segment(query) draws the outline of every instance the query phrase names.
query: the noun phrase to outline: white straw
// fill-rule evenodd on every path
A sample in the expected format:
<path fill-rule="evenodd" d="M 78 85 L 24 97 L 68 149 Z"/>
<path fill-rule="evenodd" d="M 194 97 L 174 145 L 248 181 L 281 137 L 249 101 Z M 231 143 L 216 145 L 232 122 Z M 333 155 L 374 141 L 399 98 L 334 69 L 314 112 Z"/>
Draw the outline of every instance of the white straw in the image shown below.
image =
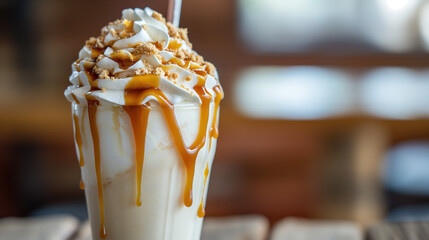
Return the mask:
<path fill-rule="evenodd" d="M 182 0 L 169 0 L 168 9 L 167 21 L 171 22 L 174 26 L 178 27 L 179 26 L 181 10 Z"/>

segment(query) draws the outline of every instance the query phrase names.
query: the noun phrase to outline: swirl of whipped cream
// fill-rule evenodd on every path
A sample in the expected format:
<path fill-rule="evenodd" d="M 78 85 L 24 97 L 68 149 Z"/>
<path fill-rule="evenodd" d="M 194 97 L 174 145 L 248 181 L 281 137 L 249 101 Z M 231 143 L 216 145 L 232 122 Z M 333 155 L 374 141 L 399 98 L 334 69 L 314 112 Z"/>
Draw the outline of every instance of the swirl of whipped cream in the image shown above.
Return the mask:
<path fill-rule="evenodd" d="M 79 59 L 72 64 L 72 73 L 69 79 L 71 85 L 66 89 L 65 94 L 69 101 L 75 101 L 84 102 L 88 94 L 99 100 L 119 105 L 125 105 L 124 94 L 130 81 L 136 76 L 147 74 L 154 74 L 159 76 L 159 86 L 157 86 L 172 104 L 176 105 L 202 103 L 194 88 L 203 78 L 205 87 L 211 95 L 215 95 L 213 88 L 219 84 L 217 72 L 213 68 L 209 71 L 211 64 L 201 61 L 188 60 L 178 57 L 177 51 L 188 53 L 197 57 L 191 59 L 202 59 L 196 52 L 191 49 L 190 44 L 182 38 L 169 35 L 169 25 L 159 19 L 154 18 L 154 11 L 149 8 L 141 9 L 123 9 L 122 19 L 110 24 L 102 29 L 102 36 L 92 40 L 91 44 L 86 44 L 79 53 Z M 141 101 L 141 105 L 156 98 L 149 96 Z"/>

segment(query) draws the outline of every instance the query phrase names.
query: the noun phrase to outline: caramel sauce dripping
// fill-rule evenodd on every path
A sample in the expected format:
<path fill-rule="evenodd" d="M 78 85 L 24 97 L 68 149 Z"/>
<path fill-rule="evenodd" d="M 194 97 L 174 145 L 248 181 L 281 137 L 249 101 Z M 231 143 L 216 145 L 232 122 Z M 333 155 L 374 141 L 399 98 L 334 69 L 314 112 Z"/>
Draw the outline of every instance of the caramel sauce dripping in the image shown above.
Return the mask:
<path fill-rule="evenodd" d="M 128 69 L 130 67 L 138 61 L 139 59 L 136 60 L 135 58 L 132 54 L 128 54 L 128 53 L 122 50 L 120 50 L 112 53 L 109 57 L 117 63 L 118 63 L 119 67 L 124 70 Z"/>
<path fill-rule="evenodd" d="M 92 71 L 85 70 L 85 73 L 88 79 L 88 81 L 92 89 L 98 89 L 98 79 L 97 81 L 98 75 L 96 73 L 91 70 Z"/>
<path fill-rule="evenodd" d="M 197 155 L 201 148 L 204 146 L 206 138 L 205 138 L 207 130 L 209 117 L 209 111 L 211 96 L 206 90 L 204 86 L 196 85 L 194 89 L 200 97 L 202 102 L 200 116 L 200 122 L 199 129 L 197 137 L 192 145 L 188 149 L 185 145 L 176 121 L 176 126 L 170 123 L 169 126 L 170 128 L 175 127 L 176 133 L 174 138 L 176 139 L 176 145 L 181 153 L 186 168 L 187 178 L 184 195 L 184 200 L 185 206 L 190 207 L 192 204 L 192 194 L 193 180 L 195 168 L 195 163 Z M 168 118 L 166 115 L 167 121 L 171 121 L 172 117 Z M 172 113 L 174 118 L 174 112 L 171 111 L 167 113 Z M 172 129 L 170 129 L 170 130 L 174 136 Z M 181 140 L 180 142 L 177 140 Z"/>
<path fill-rule="evenodd" d="M 95 64 L 93 61 L 89 62 L 90 61 L 85 61 L 84 63 L 83 61 L 83 66 L 84 70 L 88 70 L 93 68 Z"/>
<path fill-rule="evenodd" d="M 76 103 L 79 104 L 80 104 L 80 103 L 76 96 L 72 93 L 71 96 Z"/>
<path fill-rule="evenodd" d="M 139 60 L 133 61 L 135 60 L 123 60 L 119 61 L 114 61 L 117 62 L 119 66 L 122 70 L 126 70 L 136 63 Z"/>
<path fill-rule="evenodd" d="M 135 147 L 136 175 L 137 181 L 137 195 L 136 206 L 142 206 L 141 197 L 141 191 L 142 171 L 143 167 L 145 150 L 146 134 L 147 127 L 150 108 L 144 104 L 140 106 L 123 106 L 124 110 L 126 111 L 130 118 L 133 130 L 134 139 Z"/>
<path fill-rule="evenodd" d="M 95 59 L 100 55 L 104 53 L 104 49 L 101 49 L 94 47 L 91 50 L 91 58 L 94 59 Z"/>
<path fill-rule="evenodd" d="M 191 64 L 191 61 L 190 60 L 186 60 L 184 65 L 181 66 L 181 67 L 189 69 Z"/>
<path fill-rule="evenodd" d="M 97 124 L 97 110 L 99 103 L 97 100 L 92 100 L 88 99 L 88 113 L 91 132 L 92 137 L 93 141 L 94 153 L 95 168 L 96 172 L 97 185 L 99 202 L 100 212 L 100 238 L 105 239 L 107 235 L 105 224 L 104 210 L 103 187 L 101 175 L 100 156 L 100 146 L 98 129 Z"/>
<path fill-rule="evenodd" d="M 184 64 L 184 61 L 178 58 L 174 57 L 170 58 L 166 63 L 173 64 L 175 64 L 179 66 L 184 66 L 185 62 Z"/>
<path fill-rule="evenodd" d="M 175 39 L 171 39 L 169 42 L 169 44 L 167 48 L 167 49 L 174 50 L 172 51 L 179 49 L 183 44 L 178 41 Z"/>
<path fill-rule="evenodd" d="M 169 61 L 176 61 L 175 63 L 182 67 L 191 68 L 199 75 L 197 84 L 194 89 L 200 97 L 202 102 L 201 106 L 199 127 L 197 136 L 193 143 L 188 147 L 185 143 L 176 119 L 174 111 L 174 106 L 159 89 L 160 79 L 159 75 L 143 75 L 133 77 L 127 84 L 124 95 L 125 103 L 123 107 L 130 119 L 134 136 L 135 151 L 137 192 L 136 205 L 141 207 L 141 183 L 145 149 L 146 133 L 150 108 L 147 104 L 142 105 L 142 101 L 149 96 L 154 96 L 160 105 L 171 136 L 184 164 L 186 171 L 186 182 L 184 192 L 184 205 L 188 207 L 192 206 L 193 202 L 193 198 L 192 193 L 196 159 L 199 152 L 205 145 L 207 129 L 208 129 L 211 96 L 205 88 L 205 81 L 204 77 L 208 74 L 197 64 L 192 64 L 189 60 L 184 62 L 179 59 L 173 58 Z M 91 91 L 98 89 L 97 75 L 92 71 L 85 71 L 91 86 L 91 90 L 87 95 L 89 119 L 94 148 L 94 157 L 96 173 L 100 212 L 100 238 L 105 239 L 107 234 L 105 223 L 103 193 L 100 160 L 100 147 L 96 113 L 99 103 L 91 94 Z M 216 123 L 218 106 L 223 94 L 219 85 L 213 90 L 216 92 L 215 103 L 215 110 L 214 119 L 210 131 L 210 146 L 211 144 L 211 137 L 217 138 L 218 132 Z M 132 58 L 118 61 L 121 67 L 127 67 L 135 63 Z M 198 217 L 202 217 L 206 214 L 202 201 L 198 210 Z M 204 189 L 209 172 L 207 163 L 205 172 Z M 126 56 L 121 56 L 118 59 Z"/>
<path fill-rule="evenodd" d="M 80 77 L 78 75 L 78 87 L 84 86 L 83 85 L 83 84 Z"/>
<path fill-rule="evenodd" d="M 136 133 L 136 130 L 147 126 L 147 121 L 141 126 L 137 126 L 137 123 L 142 124 L 136 118 L 145 117 L 145 113 L 136 113 L 139 111 L 147 111 L 148 114 L 151 109 L 147 106 L 140 106 L 138 109 L 136 106 L 140 105 L 145 98 L 149 96 L 154 96 L 158 101 L 160 105 L 170 133 L 173 139 L 175 145 L 181 157 L 186 169 L 186 183 L 184 193 L 184 202 L 185 206 L 190 207 L 193 201 L 192 193 L 193 181 L 195 169 L 195 163 L 199 150 L 205 145 L 205 138 L 208 126 L 209 108 L 211 97 L 209 93 L 206 90 L 203 84 L 199 84 L 193 88 L 198 94 L 202 101 L 199 129 L 197 137 L 191 146 L 186 146 L 176 119 L 174 112 L 174 106 L 168 100 L 164 94 L 158 89 L 159 85 L 159 76 L 155 75 L 144 75 L 133 77 L 126 87 L 125 96 L 125 108 L 131 120 L 133 126 L 134 136 L 135 136 L 141 133 Z M 144 146 L 144 142 L 140 142 L 138 146 Z M 140 137 L 139 142 L 140 141 L 144 141 L 144 137 Z M 135 161 L 139 163 L 140 159 Z"/>
<path fill-rule="evenodd" d="M 195 86 L 194 89 L 199 95 L 202 101 L 199 129 L 197 137 L 191 146 L 187 147 L 182 136 L 174 114 L 174 106 L 170 103 L 162 92 L 158 90 L 154 90 L 155 96 L 159 101 L 171 135 L 172 136 L 177 149 L 184 163 L 186 170 L 186 182 L 184 194 L 184 202 L 185 206 L 190 207 L 193 202 L 192 190 L 193 186 L 193 181 L 195 169 L 195 163 L 198 153 L 205 143 L 205 136 L 207 128 L 209 113 L 209 106 L 211 97 L 203 86 Z"/>
<path fill-rule="evenodd" d="M 84 161 L 82 147 L 82 138 L 79 124 L 79 120 L 78 116 L 74 113 L 73 116 L 73 120 L 75 131 L 74 130 L 76 145 L 77 143 L 79 154 L 79 166 L 82 167 L 84 166 Z"/>
<path fill-rule="evenodd" d="M 196 69 L 200 70 L 205 71 L 200 65 L 193 63 L 191 65 L 191 61 L 189 60 L 183 61 L 183 60 L 176 57 L 172 57 L 167 61 L 162 63 L 165 64 L 175 64 L 183 68 L 192 70 Z"/>
<path fill-rule="evenodd" d="M 82 60 L 78 60 L 74 63 L 73 64 L 77 71 L 82 71 L 80 69 L 79 62 Z"/>
<path fill-rule="evenodd" d="M 220 102 L 222 99 L 224 95 L 222 90 L 220 86 L 218 85 L 213 88 L 216 94 L 214 101 L 214 114 L 213 118 L 212 127 L 210 131 L 211 132 L 211 136 L 216 139 L 218 138 L 219 132 L 217 122 L 219 108 Z"/>
<path fill-rule="evenodd" d="M 203 69 L 194 69 L 193 71 L 200 76 L 204 77 L 208 75 L 206 71 Z"/>
<path fill-rule="evenodd" d="M 126 89 L 125 96 L 126 105 L 139 105 L 142 103 L 135 103 L 134 98 L 135 96 L 130 97 L 130 96 L 126 95 L 130 93 L 129 89 L 130 90 L 132 91 L 136 89 L 139 94 L 143 91 L 150 88 L 159 88 L 160 82 L 160 76 L 155 74 L 148 74 L 146 75 L 141 75 L 132 77 L 132 78 L 127 84 L 125 88 Z"/>
<path fill-rule="evenodd" d="M 134 22 L 135 21 L 124 20 L 124 22 L 123 22 L 125 27 L 125 31 L 128 32 L 133 32 Z"/>
<path fill-rule="evenodd" d="M 203 218 L 205 215 L 205 210 L 203 201 L 205 188 L 206 186 L 207 179 L 209 174 L 209 163 L 207 163 L 206 166 L 204 173 L 204 182 L 203 189 L 202 193 L 201 200 L 197 215 L 199 216 L 197 217 Z"/>
<path fill-rule="evenodd" d="M 79 186 L 81 190 L 84 190 L 85 188 L 85 186 L 83 181 L 81 178 Z"/>
<path fill-rule="evenodd" d="M 189 65 L 189 69 L 193 71 L 197 74 L 202 77 L 204 77 L 208 75 L 206 71 L 201 65 L 194 63 L 190 63 Z"/>
<path fill-rule="evenodd" d="M 125 99 L 125 106 L 122 107 L 127 113 L 130 119 L 133 131 L 134 139 L 135 151 L 137 194 L 136 205 L 141 207 L 141 183 L 145 149 L 146 133 L 150 108 L 146 105 L 141 105 L 144 98 L 141 98 L 141 92 L 150 88 L 158 88 L 160 77 L 157 75 L 140 75 L 132 78 L 127 84 L 124 97 Z"/>
<path fill-rule="evenodd" d="M 114 60 L 134 60 L 134 58 L 132 54 L 128 54 L 123 50 L 120 50 L 116 51 L 110 54 L 110 58 Z"/>
<path fill-rule="evenodd" d="M 191 70 L 195 70 L 198 69 L 202 71 L 205 71 L 202 66 L 196 63 L 190 62 L 189 63 L 189 67 L 187 67 Z"/>

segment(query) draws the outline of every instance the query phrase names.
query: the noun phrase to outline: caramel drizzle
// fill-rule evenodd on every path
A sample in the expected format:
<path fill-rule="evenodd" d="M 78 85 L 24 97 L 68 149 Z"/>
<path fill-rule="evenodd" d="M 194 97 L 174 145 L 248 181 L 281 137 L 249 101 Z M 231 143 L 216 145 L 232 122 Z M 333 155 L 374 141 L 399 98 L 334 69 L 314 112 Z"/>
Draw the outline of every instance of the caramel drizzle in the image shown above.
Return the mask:
<path fill-rule="evenodd" d="M 159 75 L 142 75 L 133 77 L 127 84 L 124 97 L 125 99 L 125 106 L 122 107 L 127 113 L 130 119 L 133 131 L 134 138 L 136 170 L 136 189 L 137 194 L 136 205 L 141 207 L 141 183 L 145 149 L 147 124 L 150 111 L 150 109 L 148 105 L 140 105 L 144 98 L 143 99 L 140 93 L 146 89 L 159 87 Z"/>
<path fill-rule="evenodd" d="M 183 44 L 177 40 L 175 39 L 171 39 L 169 42 L 169 44 L 167 48 L 167 49 L 175 51 L 173 50 L 175 50 L 179 49 Z"/>
<path fill-rule="evenodd" d="M 83 181 L 83 179 L 81 179 L 79 185 L 80 189 L 83 190 L 85 189 L 85 185 Z"/>
<path fill-rule="evenodd" d="M 211 149 L 212 142 L 212 138 L 217 139 L 219 135 L 218 126 L 217 122 L 219 106 L 222 99 L 224 95 L 220 85 L 213 87 L 214 92 L 216 93 L 214 101 L 214 113 L 212 121 L 212 126 L 210 130 L 210 138 L 209 149 Z M 198 211 L 198 217 L 203 218 L 205 215 L 205 209 L 203 201 L 204 194 L 206 183 L 209 173 L 209 166 L 207 162 L 207 164 L 204 173 L 205 177 L 203 189 L 201 199 L 200 205 Z"/>
<path fill-rule="evenodd" d="M 192 193 L 196 159 L 199 152 L 205 145 L 206 137 L 208 126 L 211 95 L 207 91 L 204 85 L 206 80 L 199 76 L 199 82 L 194 88 L 202 101 L 198 134 L 194 142 L 188 148 L 184 141 L 174 113 L 174 106 L 159 89 L 160 77 L 157 75 L 143 75 L 133 77 L 127 84 L 124 95 L 125 101 L 123 108 L 129 116 L 133 130 L 135 145 L 135 151 L 137 191 L 136 205 L 141 207 L 141 184 L 145 147 L 148 118 L 150 111 L 150 107 L 147 103 L 142 105 L 141 104 L 144 99 L 149 96 L 155 97 L 160 105 L 170 133 L 174 141 L 175 146 L 181 157 L 186 169 L 186 183 L 184 193 L 184 205 L 188 207 L 192 206 L 193 200 Z M 97 180 L 97 184 L 100 212 L 100 237 L 104 240 L 107 236 L 107 232 L 105 224 L 103 195 L 100 160 L 100 148 L 98 128 L 96 122 L 96 113 L 99 102 L 93 99 L 90 93 L 87 95 L 89 119 L 94 148 L 94 157 Z M 98 87 L 93 73 L 86 71 L 92 90 L 96 90 Z M 215 87 L 214 91 L 216 92 L 215 103 L 217 109 L 222 96 L 221 89 Z M 211 137 L 214 128 L 217 133 L 215 117 L 210 133 Z M 202 215 L 206 213 L 201 204 L 198 216 Z M 206 167 L 204 184 L 205 186 L 208 174 L 208 164 Z M 189 65 L 188 61 L 185 65 Z"/>
<path fill-rule="evenodd" d="M 214 101 L 214 113 L 212 122 L 212 126 L 210 130 L 210 142 L 209 147 L 211 150 L 212 138 L 217 139 L 219 135 L 218 125 L 217 123 L 218 113 L 220 102 L 222 99 L 224 95 L 222 90 L 220 86 L 218 85 L 219 86 L 215 86 L 213 89 L 215 92 L 216 93 Z"/>
<path fill-rule="evenodd" d="M 205 215 L 205 209 L 203 201 L 206 184 L 209 173 L 209 163 L 207 163 L 206 166 L 204 173 L 204 182 L 202 194 L 201 199 L 200 205 L 198 211 L 198 217 L 203 218 Z"/>
<path fill-rule="evenodd" d="M 74 133 L 75 135 L 75 140 L 78 147 L 79 155 L 79 166 L 82 167 L 84 166 L 84 161 L 82 147 L 82 138 L 79 123 L 79 119 L 77 115 L 78 114 L 73 113 L 73 121 L 75 129 Z"/>
<path fill-rule="evenodd" d="M 76 96 L 72 93 L 71 96 L 76 103 L 79 104 L 80 104 L 80 103 Z M 80 78 L 78 76 L 79 81 L 79 85 L 80 83 Z"/>
<path fill-rule="evenodd" d="M 125 96 L 125 108 L 130 118 L 136 140 L 136 135 L 141 135 L 136 131 L 139 129 L 147 128 L 147 121 L 142 124 L 134 118 L 139 118 L 138 111 L 145 111 L 149 113 L 151 107 L 144 105 L 140 108 L 135 107 L 141 104 L 144 99 L 149 96 L 155 97 L 158 101 L 160 105 L 170 133 L 173 139 L 175 145 L 181 157 L 186 169 L 186 182 L 184 194 L 184 202 L 185 206 L 190 207 L 193 201 L 192 192 L 196 158 L 198 153 L 205 143 L 205 137 L 208 125 L 209 107 L 211 96 L 202 84 L 199 84 L 193 88 L 198 94 L 202 101 L 200 116 L 200 122 L 198 134 L 194 142 L 188 148 L 184 141 L 174 113 L 174 106 L 170 103 L 166 97 L 159 89 L 159 75 L 144 75 L 133 77 L 126 87 Z M 139 137 L 139 143 L 135 143 L 136 146 L 144 146 L 145 137 Z M 141 175 L 137 174 L 138 178 L 138 185 L 140 187 Z M 137 164 L 144 160 L 136 159 Z M 142 168 L 138 164 L 138 172 Z M 145 157 L 140 154 L 139 158 Z M 136 147 L 136 156 L 138 151 Z"/>
<path fill-rule="evenodd" d="M 91 91 L 92 90 L 98 89 L 98 81 L 97 79 L 98 75 L 94 72 L 91 70 L 85 70 L 85 73 L 88 79 L 88 81 L 91 87 Z"/>
<path fill-rule="evenodd" d="M 202 101 L 199 129 L 197 137 L 191 146 L 187 147 L 185 144 L 176 120 L 175 118 L 173 105 L 167 101 L 165 97 L 163 98 L 164 103 L 160 101 L 163 112 L 169 127 L 170 133 L 173 137 L 176 146 L 181 156 L 185 166 L 186 170 L 186 182 L 184 194 L 184 202 L 185 206 L 190 207 L 193 202 L 192 190 L 193 186 L 193 181 L 195 169 L 195 162 L 200 149 L 204 146 L 206 138 L 205 137 L 208 125 L 209 111 L 209 106 L 211 97 L 206 90 L 205 87 L 197 86 L 193 88 L 199 95 Z"/>
<path fill-rule="evenodd" d="M 130 33 L 135 32 L 133 31 L 134 25 L 134 21 L 125 20 L 123 23 L 124 23 L 125 27 L 124 32 L 123 30 L 121 34 Z"/>
<path fill-rule="evenodd" d="M 148 120 L 150 108 L 145 105 L 139 106 L 123 106 L 124 110 L 126 111 L 130 118 L 133 130 L 135 147 L 136 174 L 137 182 L 137 195 L 136 206 L 142 206 L 141 197 L 141 191 L 142 171 L 143 167 L 145 150 L 146 134 Z"/>
<path fill-rule="evenodd" d="M 134 55 L 128 54 L 123 50 L 119 50 L 112 53 L 109 57 L 117 63 L 118 63 L 119 67 L 124 70 L 128 69 L 130 67 L 138 61 L 140 59 L 135 59 Z"/>
<path fill-rule="evenodd" d="M 103 54 L 104 50 L 105 49 L 101 49 L 94 47 L 91 50 L 91 57 L 92 59 L 96 59 L 99 55 Z"/>
<path fill-rule="evenodd" d="M 103 190 L 102 186 L 103 186 L 101 177 L 100 156 L 100 146 L 98 128 L 96 122 L 97 118 L 96 114 L 99 103 L 97 100 L 88 100 L 88 110 L 89 120 L 92 138 L 93 138 L 94 156 L 96 174 L 97 182 L 98 196 L 99 200 L 100 216 L 101 221 L 100 222 L 100 233 L 99 231 L 100 238 L 105 239 L 107 235 L 106 226 L 105 228 L 104 207 Z"/>

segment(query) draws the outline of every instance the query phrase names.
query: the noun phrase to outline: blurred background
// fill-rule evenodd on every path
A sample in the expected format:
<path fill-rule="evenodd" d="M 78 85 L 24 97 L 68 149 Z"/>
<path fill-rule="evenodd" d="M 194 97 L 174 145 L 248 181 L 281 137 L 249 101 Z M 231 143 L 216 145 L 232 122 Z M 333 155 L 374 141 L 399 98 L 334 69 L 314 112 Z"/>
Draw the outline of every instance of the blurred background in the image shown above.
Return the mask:
<path fill-rule="evenodd" d="M 429 219 L 429 0 L 205 0 L 183 0 L 181 26 L 187 26 L 194 49 L 217 66 L 225 94 L 220 119 L 220 137 L 208 195 L 207 216 L 218 216 L 255 213 L 264 214 L 273 223 L 286 216 L 326 219 L 344 219 L 366 224 L 382 220 Z M 166 15 L 167 1 L 102 0 L 1 0 L 0 5 L 0 22 L 3 29 L 0 37 L 0 217 L 39 215 L 54 212 L 73 213 L 82 219 L 86 217 L 84 196 L 79 187 L 80 173 L 74 148 L 70 107 L 63 95 L 71 70 L 70 66 L 89 37 L 99 35 L 101 27 L 120 17 L 123 8 L 148 6 Z"/>

